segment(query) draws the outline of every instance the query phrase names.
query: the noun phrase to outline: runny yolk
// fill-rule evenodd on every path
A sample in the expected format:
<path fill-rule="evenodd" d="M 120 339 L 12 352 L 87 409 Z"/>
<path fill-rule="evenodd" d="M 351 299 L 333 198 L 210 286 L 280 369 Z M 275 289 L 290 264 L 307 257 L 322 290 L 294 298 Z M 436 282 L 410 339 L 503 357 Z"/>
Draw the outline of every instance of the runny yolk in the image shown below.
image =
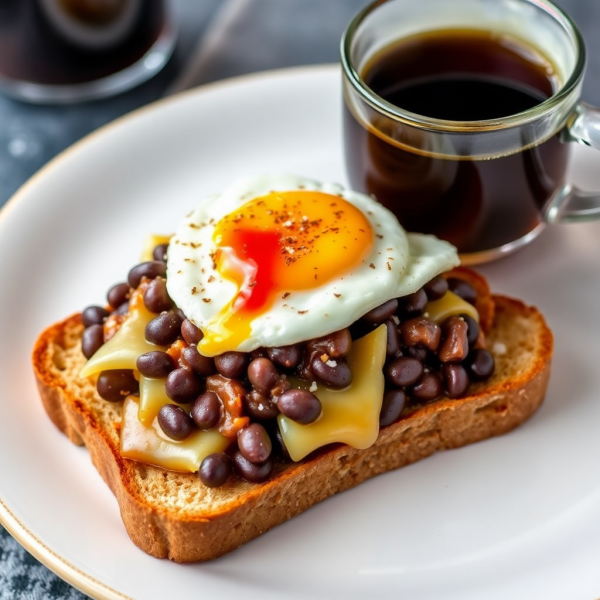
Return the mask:
<path fill-rule="evenodd" d="M 373 241 L 373 232 L 369 221 L 361 211 L 341 197 L 315 191 L 300 190 L 273 193 L 253 199 L 217 223 L 213 236 L 216 249 L 213 260 L 220 275 L 236 284 L 238 291 L 232 300 L 206 328 L 198 349 L 205 355 L 212 356 L 235 349 L 250 335 L 252 320 L 267 312 L 278 298 L 293 316 L 293 292 L 316 289 L 361 263 L 371 248 Z"/>

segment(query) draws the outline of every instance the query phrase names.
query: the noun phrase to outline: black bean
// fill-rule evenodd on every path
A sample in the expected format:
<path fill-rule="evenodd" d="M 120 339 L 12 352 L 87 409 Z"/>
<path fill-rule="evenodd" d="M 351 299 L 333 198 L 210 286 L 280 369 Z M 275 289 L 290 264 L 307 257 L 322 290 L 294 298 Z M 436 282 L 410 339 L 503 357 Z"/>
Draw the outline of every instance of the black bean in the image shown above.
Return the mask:
<path fill-rule="evenodd" d="M 191 368 L 200 375 L 206 377 L 215 373 L 216 371 L 214 359 L 211 357 L 207 357 L 199 353 L 196 346 L 192 345 L 183 349 L 181 355 L 184 362 Z"/>
<path fill-rule="evenodd" d="M 441 328 L 430 319 L 423 317 L 417 317 L 401 323 L 400 330 L 404 344 L 408 346 L 421 346 L 435 352 L 440 344 L 441 336 Z"/>
<path fill-rule="evenodd" d="M 165 280 L 161 278 L 156 278 L 150 282 L 144 293 L 144 304 L 149 311 L 155 313 L 159 313 L 167 311 L 173 307 L 173 302 L 168 294 Z"/>
<path fill-rule="evenodd" d="M 448 282 L 442 275 L 438 275 L 427 283 L 423 288 L 428 298 L 428 300 L 432 301 L 437 300 L 441 298 L 445 295 L 449 288 Z"/>
<path fill-rule="evenodd" d="M 488 379 L 493 374 L 495 367 L 495 362 L 491 353 L 484 349 L 477 349 L 472 351 L 466 361 L 466 365 L 471 378 L 477 381 L 482 381 Z"/>
<path fill-rule="evenodd" d="M 341 389 L 350 385 L 352 381 L 352 372 L 347 363 L 340 360 L 335 360 L 329 359 L 324 362 L 321 356 L 317 354 L 310 363 L 311 370 L 317 379 L 327 387 L 334 389 Z"/>
<path fill-rule="evenodd" d="M 109 312 L 101 306 L 88 306 L 82 313 L 82 321 L 85 327 L 89 327 L 93 325 L 102 325 L 107 317 L 109 316 Z"/>
<path fill-rule="evenodd" d="M 110 306 L 114 309 L 118 309 L 121 305 L 129 300 L 131 289 L 128 283 L 120 283 L 111 287 L 107 295 L 107 299 Z"/>
<path fill-rule="evenodd" d="M 477 297 L 477 292 L 470 284 L 463 280 L 458 278 L 448 278 L 447 282 L 449 286 L 449 290 L 453 292 L 467 302 L 474 305 L 476 301 Z"/>
<path fill-rule="evenodd" d="M 161 244 L 156 246 L 153 250 L 153 260 L 159 261 L 166 262 L 167 258 L 167 254 L 169 243 Z"/>
<path fill-rule="evenodd" d="M 201 430 L 205 430 L 213 428 L 217 425 L 221 417 L 221 403 L 216 393 L 210 391 L 206 391 L 198 396 L 198 398 L 192 403 L 190 415 L 194 422 Z"/>
<path fill-rule="evenodd" d="M 398 299 L 392 299 L 373 309 L 364 315 L 362 319 L 371 325 L 379 325 L 394 315 L 398 308 Z"/>
<path fill-rule="evenodd" d="M 215 365 L 220 374 L 230 379 L 237 378 L 242 378 L 245 374 L 248 363 L 249 354 L 240 352 L 230 351 L 214 357 Z"/>
<path fill-rule="evenodd" d="M 314 394 L 307 390 L 299 389 L 290 389 L 277 398 L 277 405 L 279 409 L 284 415 L 297 422 L 304 425 L 309 424 L 317 420 L 320 416 L 322 412 L 322 406 L 320 401 Z"/>
<path fill-rule="evenodd" d="M 162 378 L 167 377 L 169 373 L 175 369 L 176 365 L 175 361 L 170 355 L 165 352 L 159 351 L 151 351 L 139 356 L 136 362 L 136 366 L 139 372 L 146 377 L 153 378 Z"/>
<path fill-rule="evenodd" d="M 275 430 L 274 438 L 275 440 L 275 447 L 278 453 L 283 459 L 287 461 L 292 461 L 280 431 L 278 427 Z"/>
<path fill-rule="evenodd" d="M 203 334 L 201 330 L 197 327 L 189 320 L 185 319 L 182 323 L 181 328 L 181 334 L 184 340 L 189 344 L 198 344 L 203 338 Z"/>
<path fill-rule="evenodd" d="M 280 376 L 271 360 L 264 358 L 258 358 L 249 363 L 247 374 L 250 382 L 257 391 L 263 395 L 268 396 L 279 380 Z"/>
<path fill-rule="evenodd" d="M 90 359 L 104 343 L 104 333 L 102 325 L 92 325 L 85 329 L 82 335 L 82 352 L 86 358 Z"/>
<path fill-rule="evenodd" d="M 129 303 L 130 302 L 126 301 L 123 303 L 116 309 L 114 314 L 121 315 L 125 315 L 129 313 Z"/>
<path fill-rule="evenodd" d="M 421 362 L 425 362 L 429 361 L 430 357 L 430 352 L 426 348 L 418 346 L 409 346 L 402 349 L 402 350 L 405 355 L 415 358 Z"/>
<path fill-rule="evenodd" d="M 287 378 L 281 377 L 273 388 L 271 389 L 270 396 L 275 399 L 285 392 L 290 389 L 291 385 Z"/>
<path fill-rule="evenodd" d="M 442 375 L 444 383 L 444 387 L 449 398 L 455 399 L 464 396 L 470 384 L 468 373 L 462 365 L 458 364 L 444 364 L 442 367 Z"/>
<path fill-rule="evenodd" d="M 273 468 L 273 463 L 270 459 L 259 465 L 248 461 L 239 451 L 234 454 L 233 459 L 234 466 L 238 475 L 247 481 L 255 483 L 260 483 L 266 481 L 271 475 Z"/>
<path fill-rule="evenodd" d="M 421 362 L 415 358 L 406 356 L 402 356 L 397 358 L 387 365 L 385 374 L 387 379 L 394 385 L 399 387 L 411 385 L 415 383 L 419 380 L 423 373 L 424 368 Z"/>
<path fill-rule="evenodd" d="M 145 337 L 148 342 L 164 346 L 169 345 L 176 341 L 180 333 L 182 320 L 180 316 L 173 312 L 167 312 L 161 314 L 150 321 L 145 328 Z"/>
<path fill-rule="evenodd" d="M 254 350 L 249 353 L 250 357 L 250 361 L 251 360 L 258 358 L 269 358 L 269 356 L 268 352 L 266 348 L 261 347 Z"/>
<path fill-rule="evenodd" d="M 263 395 L 255 390 L 251 390 L 243 399 L 245 411 L 253 419 L 264 421 L 276 418 L 279 413 L 279 411 L 276 405 L 271 398 Z M 289 381 L 287 385 L 289 386 Z"/>
<path fill-rule="evenodd" d="M 302 358 L 302 351 L 300 345 L 288 345 L 290 346 L 276 347 L 267 349 L 268 356 L 274 364 L 281 368 L 288 369 L 292 369 L 298 366 Z"/>
<path fill-rule="evenodd" d="M 414 293 L 404 297 L 398 298 L 398 314 L 404 318 L 418 315 L 422 313 L 425 309 L 428 299 L 424 289 L 421 289 Z"/>
<path fill-rule="evenodd" d="M 379 421 L 380 427 L 385 427 L 393 423 L 398 420 L 405 405 L 406 401 L 406 395 L 402 390 L 394 389 L 386 392 L 384 396 Z"/>
<path fill-rule="evenodd" d="M 460 317 L 467 323 L 468 329 L 467 335 L 469 347 L 474 347 L 479 337 L 480 331 L 479 325 L 475 319 L 469 315 L 465 314 L 461 314 Z"/>
<path fill-rule="evenodd" d="M 104 399 L 111 402 L 115 402 L 123 400 L 126 396 L 139 392 L 139 384 L 135 378 L 132 370 L 126 369 L 124 370 L 110 370 L 101 372 L 97 381 L 97 390 L 99 395 Z"/>
<path fill-rule="evenodd" d="M 182 309 L 178 308 L 174 311 L 181 317 L 182 321 L 183 321 L 187 319 L 187 317 L 183 311 Z"/>
<path fill-rule="evenodd" d="M 423 402 L 430 402 L 442 396 L 443 392 L 443 388 L 441 376 L 438 372 L 430 372 L 424 374 L 420 381 L 409 390 L 409 395 L 414 399 Z"/>
<path fill-rule="evenodd" d="M 346 328 L 333 333 L 326 337 L 327 343 L 327 352 L 331 358 L 339 358 L 346 357 L 350 352 L 352 344 L 352 340 L 350 332 L 348 328 Z"/>
<path fill-rule="evenodd" d="M 263 426 L 257 423 L 252 423 L 241 430 L 238 435 L 237 440 L 239 450 L 244 457 L 252 463 L 257 464 L 264 463 L 271 456 L 272 446 L 271 440 L 267 432 Z"/>
<path fill-rule="evenodd" d="M 389 357 L 393 357 L 397 355 L 400 350 L 400 336 L 395 321 L 392 319 L 387 319 L 385 323 L 387 330 L 386 355 Z"/>
<path fill-rule="evenodd" d="M 362 337 L 373 331 L 373 328 L 361 319 L 360 319 L 350 325 L 349 330 L 351 335 L 351 339 L 354 340 L 360 339 Z"/>
<path fill-rule="evenodd" d="M 154 279 L 157 277 L 164 277 L 166 274 L 166 265 L 164 262 L 155 260 L 138 264 L 129 271 L 128 280 L 130 287 L 137 288 L 141 281 L 142 277 L 146 277 L 149 279 Z"/>
<path fill-rule="evenodd" d="M 220 452 L 208 455 L 201 463 L 198 474 L 201 481 L 206 487 L 214 488 L 222 486 L 229 477 L 233 469 L 233 464 L 231 458 L 225 453 Z"/>
<path fill-rule="evenodd" d="M 443 339 L 438 351 L 439 360 L 445 363 L 453 362 L 456 363 L 460 362 L 466 358 L 469 352 L 468 335 L 468 325 L 460 316 L 453 315 L 446 319 L 442 325 L 443 333 Z"/>
<path fill-rule="evenodd" d="M 169 373 L 165 386 L 165 391 L 168 397 L 179 404 L 185 404 L 194 401 L 202 391 L 202 384 L 198 377 L 194 372 L 184 368 L 179 368 Z"/>
<path fill-rule="evenodd" d="M 162 406 L 158 414 L 158 423 L 165 434 L 172 439 L 179 441 L 186 439 L 195 429 L 194 423 L 188 414 L 179 406 L 168 404 Z"/>
<path fill-rule="evenodd" d="M 344 329 L 332 333 L 326 336 L 310 341 L 308 345 L 309 352 L 314 352 L 318 351 L 322 353 L 326 353 L 331 358 L 345 357 L 350 351 L 352 342 L 352 338 L 349 329 Z"/>

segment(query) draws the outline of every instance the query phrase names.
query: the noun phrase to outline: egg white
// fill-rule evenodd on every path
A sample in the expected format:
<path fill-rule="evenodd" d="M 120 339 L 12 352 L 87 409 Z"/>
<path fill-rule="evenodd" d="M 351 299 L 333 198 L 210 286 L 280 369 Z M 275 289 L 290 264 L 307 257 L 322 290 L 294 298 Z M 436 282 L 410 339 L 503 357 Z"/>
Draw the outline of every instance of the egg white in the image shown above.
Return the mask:
<path fill-rule="evenodd" d="M 460 261 L 453 246 L 430 235 L 407 234 L 390 211 L 367 195 L 347 189 L 338 184 L 326 183 L 291 175 L 268 175 L 235 182 L 221 193 L 208 198 L 184 219 L 170 243 L 168 251 L 167 287 L 171 298 L 193 323 L 206 332 L 211 323 L 238 292 L 237 284 L 221 277 L 213 267 L 211 254 L 216 249 L 213 240 L 214 224 L 252 199 L 275 191 L 282 192 L 303 189 L 339 195 L 362 211 L 370 222 L 374 233 L 372 251 L 362 262 L 328 282 L 306 291 L 294 291 L 284 299 L 278 295 L 269 310 L 252 321 L 250 336 L 232 350 L 248 352 L 260 347 L 284 346 L 323 336 L 349 326 L 367 312 L 390 299 L 413 293 L 434 277 L 458 265 Z"/>

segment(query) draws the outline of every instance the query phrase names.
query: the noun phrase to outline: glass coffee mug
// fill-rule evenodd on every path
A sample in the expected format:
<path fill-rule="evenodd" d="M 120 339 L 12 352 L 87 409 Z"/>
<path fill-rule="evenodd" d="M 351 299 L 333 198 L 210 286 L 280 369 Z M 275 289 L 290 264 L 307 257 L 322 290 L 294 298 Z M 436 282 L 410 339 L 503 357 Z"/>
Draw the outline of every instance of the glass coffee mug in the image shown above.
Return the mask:
<path fill-rule="evenodd" d="M 393 211 L 407 230 L 436 234 L 457 246 L 464 264 L 479 264 L 510 253 L 532 241 L 548 223 L 600 219 L 600 194 L 585 194 L 565 180 L 572 141 L 600 149 L 600 111 L 579 101 L 585 65 L 585 42 L 571 18 L 547 0 L 377 0 L 358 14 L 348 27 L 342 40 L 344 106 L 344 143 L 348 176 L 353 187 L 371 194 Z"/>
<path fill-rule="evenodd" d="M 172 54 L 175 42 L 175 27 L 168 0 L 0 0 L 0 89 L 8 95 L 34 102 L 71 102 L 105 97 L 124 91 L 150 78 L 164 66 Z"/>

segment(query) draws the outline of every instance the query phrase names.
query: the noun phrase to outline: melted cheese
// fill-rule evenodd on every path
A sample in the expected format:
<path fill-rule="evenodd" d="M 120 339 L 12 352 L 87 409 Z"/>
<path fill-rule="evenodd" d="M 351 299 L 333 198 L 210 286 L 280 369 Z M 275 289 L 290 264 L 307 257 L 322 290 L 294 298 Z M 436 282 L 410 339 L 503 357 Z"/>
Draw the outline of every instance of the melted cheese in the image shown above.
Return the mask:
<path fill-rule="evenodd" d="M 166 379 L 155 379 L 147 378 L 142 375 L 139 376 L 140 388 L 140 393 L 139 412 L 138 417 L 141 422 L 146 425 L 150 425 L 158 415 L 159 411 L 164 405 L 173 403 L 166 394 L 165 389 Z"/>
<path fill-rule="evenodd" d="M 153 252 L 156 246 L 163 244 L 168 244 L 172 236 L 170 235 L 166 235 L 150 234 L 145 238 L 141 256 L 140 257 L 140 262 L 145 262 L 154 260 L 153 257 Z"/>
<path fill-rule="evenodd" d="M 439 325 L 451 316 L 466 314 L 470 316 L 479 323 L 479 316 L 478 312 L 474 306 L 464 300 L 453 292 L 448 291 L 443 297 L 437 300 L 428 302 L 425 308 L 425 312 L 432 321 Z"/>
<path fill-rule="evenodd" d="M 372 445 L 377 438 L 379 430 L 379 419 L 384 391 L 384 376 L 382 371 L 386 354 L 387 328 L 383 325 L 370 334 L 354 342 L 347 360 L 353 372 L 353 383 L 345 390 L 331 390 L 320 386 L 315 393 L 322 403 L 323 413 L 317 421 L 308 425 L 301 425 L 282 415 L 278 416 L 278 423 L 284 441 L 292 460 L 299 461 L 314 450 L 327 444 L 337 442 L 345 443 L 357 449 L 363 449 Z M 311 383 L 293 379 L 292 386 L 308 389 Z"/>
<path fill-rule="evenodd" d="M 215 430 L 193 432 L 189 437 L 182 441 L 175 441 L 167 437 L 162 431 L 155 419 L 150 427 L 143 424 L 138 419 L 138 403 L 136 397 L 130 396 L 124 401 L 121 440 L 121 453 L 123 457 L 154 465 L 175 471 L 186 472 L 196 472 L 204 458 L 210 454 L 226 450 L 230 442 Z"/>
<path fill-rule="evenodd" d="M 154 345 L 145 340 L 145 328 L 149 321 L 157 316 L 147 310 L 142 301 L 138 302 L 135 308 L 132 308 L 130 314 L 121 327 L 110 340 L 103 345 L 85 364 L 80 373 L 80 377 L 85 378 L 105 370 L 128 369 L 136 370 L 137 357 L 147 352 L 166 349 L 165 347 Z"/>

